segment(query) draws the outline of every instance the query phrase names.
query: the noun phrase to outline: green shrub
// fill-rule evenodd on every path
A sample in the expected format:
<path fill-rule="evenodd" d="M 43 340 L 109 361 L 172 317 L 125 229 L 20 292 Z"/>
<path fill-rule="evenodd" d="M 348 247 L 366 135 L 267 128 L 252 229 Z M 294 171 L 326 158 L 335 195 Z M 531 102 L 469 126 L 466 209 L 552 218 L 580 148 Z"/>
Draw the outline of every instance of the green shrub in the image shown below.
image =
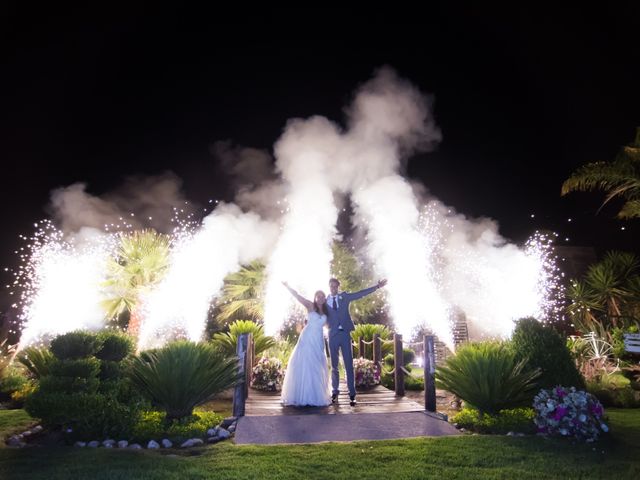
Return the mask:
<path fill-rule="evenodd" d="M 271 347 L 263 353 L 263 356 L 270 358 L 277 358 L 281 363 L 284 369 L 287 365 L 292 352 L 295 345 L 289 341 L 285 339 L 276 341 L 275 345 Z"/>
<path fill-rule="evenodd" d="M 518 321 L 514 330 L 511 341 L 512 348 L 518 361 L 524 361 L 526 365 L 526 370 L 533 371 L 540 369 L 542 373 L 538 381 L 540 388 L 549 389 L 559 385 L 581 389 L 585 389 L 585 383 L 577 368 L 566 343 L 559 334 L 550 327 L 544 325 L 533 318 L 523 318 Z"/>
<path fill-rule="evenodd" d="M 38 379 L 48 374 L 51 363 L 56 359 L 48 348 L 31 346 L 24 349 L 19 352 L 16 358 L 18 362 L 22 364 L 31 374 L 34 378 Z"/>
<path fill-rule="evenodd" d="M 109 332 L 97 335 L 86 332 L 78 331 L 58 336 L 51 341 L 52 358 L 38 350 L 26 351 L 25 364 L 36 375 L 40 376 L 38 389 L 26 396 L 25 409 L 33 416 L 41 419 L 45 426 L 62 431 L 70 439 L 90 440 L 111 437 L 128 438 L 139 417 L 140 410 L 150 407 L 132 387 L 130 381 L 123 377 L 122 362 L 107 359 L 122 359 L 130 350 L 130 342 L 119 333 Z M 99 355 L 106 359 L 102 361 L 93 355 Z M 46 358 L 42 362 L 38 361 L 39 357 Z M 33 366 L 37 363 L 47 367 Z"/>
<path fill-rule="evenodd" d="M 405 386 L 405 390 L 414 391 L 419 391 L 424 390 L 424 378 L 420 377 L 414 377 L 405 373 L 404 380 Z M 389 370 L 383 370 L 380 383 L 385 387 L 394 391 L 395 387 L 395 383 L 394 374 L 390 373 L 389 374 Z"/>
<path fill-rule="evenodd" d="M 11 393 L 11 406 L 14 408 L 22 408 L 28 399 L 35 391 L 37 387 L 33 380 L 29 380 L 28 382 L 23 385 L 18 389 Z"/>
<path fill-rule="evenodd" d="M 535 411 L 531 408 L 524 408 L 508 409 L 502 410 L 495 414 L 487 414 L 481 415 L 479 411 L 471 408 L 464 408 L 450 419 L 450 423 L 455 423 L 460 427 L 479 433 L 500 434 L 504 434 L 509 432 L 526 433 L 535 433 L 535 425 L 533 421 L 535 417 Z"/>
<path fill-rule="evenodd" d="M 599 380 L 587 382 L 587 391 L 597 397 L 604 407 L 630 408 L 640 407 L 640 392 L 636 391 L 632 388 L 631 381 L 621 373 L 617 373 L 612 375 L 603 375 Z"/>
<path fill-rule="evenodd" d="M 121 331 L 112 329 L 103 331 L 98 334 L 98 341 L 100 342 L 101 346 L 95 355 L 99 359 L 103 361 L 116 362 L 120 362 L 133 353 L 135 349 L 134 339 L 129 335 Z"/>
<path fill-rule="evenodd" d="M 255 356 L 259 356 L 266 350 L 275 346 L 276 342 L 273 337 L 265 335 L 262 325 L 249 320 L 237 320 L 229 325 L 229 332 L 222 333 L 218 333 L 213 336 L 212 343 L 228 356 L 236 355 L 237 349 L 237 341 L 241 334 L 247 333 L 251 333 L 254 341 L 254 352 Z"/>
<path fill-rule="evenodd" d="M 54 356 L 60 360 L 85 358 L 95 355 L 100 348 L 100 343 L 96 334 L 85 331 L 74 331 L 55 337 L 51 342 L 50 349 Z"/>
<path fill-rule="evenodd" d="M 404 366 L 407 367 L 415 360 L 415 352 L 408 348 L 403 348 L 403 354 Z M 384 364 L 393 370 L 394 362 L 394 355 L 395 354 L 391 353 L 384 357 Z"/>
<path fill-rule="evenodd" d="M 228 357 L 211 345 L 184 341 L 177 341 L 150 352 L 145 352 L 132 360 L 129 374 L 133 383 L 148 400 L 166 412 L 169 420 L 182 418 L 190 416 L 194 408 L 210 399 L 213 395 L 233 386 L 239 379 L 237 361 L 236 357 Z"/>
<path fill-rule="evenodd" d="M 54 392 L 43 392 L 42 387 L 30 396 L 24 407 L 30 415 L 41 419 L 43 424 L 50 428 L 61 428 L 63 432 L 70 439 L 91 440 L 117 437 L 122 438 L 128 438 L 139 418 L 140 412 L 140 404 L 124 404 L 118 401 L 113 396 L 96 393 L 75 393 L 69 394 Z"/>
<path fill-rule="evenodd" d="M 125 369 L 121 362 L 102 360 L 100 367 L 99 378 L 101 382 L 103 382 L 115 380 L 119 380 L 125 376 Z"/>
<path fill-rule="evenodd" d="M 40 378 L 39 389 L 40 390 L 46 393 L 61 393 L 70 394 L 78 392 L 87 393 L 93 393 L 97 392 L 100 383 L 97 378 L 61 377 L 50 375 Z"/>
<path fill-rule="evenodd" d="M 101 365 L 100 361 L 95 358 L 79 358 L 81 359 L 69 360 L 56 360 L 52 362 L 49 368 L 50 372 L 49 376 L 60 377 L 65 377 L 85 379 L 89 379 L 96 378 L 100 371 Z"/>
<path fill-rule="evenodd" d="M 505 344 L 497 342 L 482 342 L 484 343 L 468 344 L 459 348 L 455 356 L 448 358 L 444 364 L 436 369 L 436 383 L 438 387 L 446 390 L 458 396 L 468 405 L 478 410 L 482 413 L 496 413 L 502 410 L 524 406 L 530 403 L 537 389 L 536 380 L 540 374 L 539 370 L 529 371 L 524 371 L 524 361 L 516 359 L 514 353 Z"/>
<path fill-rule="evenodd" d="M 365 352 L 359 352 L 359 338 L 362 337 L 365 342 L 372 342 L 375 334 L 379 334 L 381 341 L 382 358 L 393 352 L 393 342 L 383 342 L 392 338 L 393 336 L 392 332 L 386 326 L 379 324 L 357 324 L 351 334 L 352 339 L 356 346 L 355 348 L 356 352 L 355 357 L 362 357 L 372 359 L 373 357 L 373 345 L 365 345 Z"/>
<path fill-rule="evenodd" d="M 10 400 L 13 393 L 22 389 L 25 385 L 29 383 L 29 380 L 21 370 L 14 367 L 10 367 L 5 371 L 4 378 L 0 379 L 0 399 L 6 401 Z"/>
<path fill-rule="evenodd" d="M 613 354 L 615 358 L 623 359 L 629 356 L 624 344 L 624 335 L 627 333 L 638 333 L 639 331 L 638 326 L 633 325 L 626 328 L 613 328 L 611 331 L 612 344 L 613 350 Z"/>
<path fill-rule="evenodd" d="M 193 415 L 180 420 L 167 420 L 165 412 L 155 411 L 147 411 L 142 413 L 139 420 L 133 428 L 133 440 L 137 442 L 147 442 L 150 440 L 158 440 L 162 438 L 168 438 L 175 442 L 181 442 L 188 439 L 196 437 L 202 437 L 206 435 L 207 430 L 219 424 L 223 419 L 223 417 L 213 412 L 202 411 L 196 410 Z"/>

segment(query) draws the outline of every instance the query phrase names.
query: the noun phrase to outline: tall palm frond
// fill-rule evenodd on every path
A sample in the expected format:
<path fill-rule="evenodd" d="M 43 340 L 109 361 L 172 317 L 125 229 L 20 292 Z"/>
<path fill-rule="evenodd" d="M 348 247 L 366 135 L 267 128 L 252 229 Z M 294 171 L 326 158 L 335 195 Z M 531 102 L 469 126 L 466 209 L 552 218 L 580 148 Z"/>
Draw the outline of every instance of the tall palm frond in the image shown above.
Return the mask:
<path fill-rule="evenodd" d="M 561 190 L 562 195 L 577 191 L 587 191 L 602 190 L 607 193 L 603 205 L 615 198 L 621 198 L 625 202 L 617 215 L 620 218 L 640 218 L 640 127 L 636 132 L 635 142 L 623 148 L 613 162 L 595 162 L 584 165 L 574 172 L 563 184 Z"/>
<path fill-rule="evenodd" d="M 109 262 L 107 278 L 104 284 L 106 299 L 102 302 L 108 318 L 113 318 L 126 311 L 133 313 L 138 305 L 141 294 L 155 285 L 163 278 L 169 266 L 169 237 L 150 229 L 128 233 L 124 233 L 120 235 L 118 248 L 115 257 Z"/>
<path fill-rule="evenodd" d="M 224 283 L 222 295 L 220 299 L 220 312 L 218 316 L 219 320 L 225 321 L 244 318 L 249 318 L 257 321 L 262 320 L 264 313 L 264 308 L 263 297 L 265 282 L 265 266 L 261 261 L 257 260 L 252 262 L 248 265 L 242 266 L 240 270 L 227 276 Z"/>

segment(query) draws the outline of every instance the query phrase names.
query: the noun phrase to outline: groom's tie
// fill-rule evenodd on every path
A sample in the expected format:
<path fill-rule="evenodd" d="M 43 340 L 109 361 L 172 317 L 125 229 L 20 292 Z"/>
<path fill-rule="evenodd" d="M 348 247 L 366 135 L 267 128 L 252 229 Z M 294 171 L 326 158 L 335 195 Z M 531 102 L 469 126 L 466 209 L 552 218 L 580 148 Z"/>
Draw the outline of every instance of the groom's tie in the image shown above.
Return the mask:
<path fill-rule="evenodd" d="M 332 308 L 336 311 L 337 311 L 337 301 L 336 296 L 333 296 L 332 300 L 333 300 Z M 340 331 L 344 330 L 341 322 L 339 322 L 338 326 L 338 330 L 340 330 Z"/>

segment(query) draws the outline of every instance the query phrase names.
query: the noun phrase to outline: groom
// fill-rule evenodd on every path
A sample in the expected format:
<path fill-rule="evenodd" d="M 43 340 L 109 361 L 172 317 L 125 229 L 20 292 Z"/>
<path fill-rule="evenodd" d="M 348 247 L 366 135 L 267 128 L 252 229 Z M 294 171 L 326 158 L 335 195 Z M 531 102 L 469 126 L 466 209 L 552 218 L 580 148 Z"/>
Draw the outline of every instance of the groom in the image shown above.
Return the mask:
<path fill-rule="evenodd" d="M 356 404 L 355 399 L 356 395 L 354 377 L 351 332 L 355 328 L 349 312 L 349 303 L 370 294 L 386 285 L 387 279 L 380 280 L 377 285 L 354 293 L 338 292 L 340 282 L 335 278 L 331 278 L 329 282 L 330 294 L 327 298 L 327 321 L 329 329 L 329 343 L 332 371 L 332 403 L 337 401 L 339 390 L 339 372 L 338 368 L 339 358 L 339 351 L 341 351 L 345 367 L 351 407 Z"/>

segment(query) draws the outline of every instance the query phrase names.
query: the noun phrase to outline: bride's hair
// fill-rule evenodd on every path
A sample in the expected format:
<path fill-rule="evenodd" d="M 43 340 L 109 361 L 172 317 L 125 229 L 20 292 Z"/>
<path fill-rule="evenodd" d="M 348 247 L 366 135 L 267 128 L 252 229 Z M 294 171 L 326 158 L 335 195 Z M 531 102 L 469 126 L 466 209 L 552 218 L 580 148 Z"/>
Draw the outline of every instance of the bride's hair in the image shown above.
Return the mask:
<path fill-rule="evenodd" d="M 328 309 L 326 299 L 325 297 L 325 301 L 321 307 L 316 303 L 316 298 L 319 292 L 324 294 L 325 293 L 321 290 L 317 290 L 314 295 L 313 300 L 314 311 L 315 311 L 321 314 L 328 315 Z"/>

